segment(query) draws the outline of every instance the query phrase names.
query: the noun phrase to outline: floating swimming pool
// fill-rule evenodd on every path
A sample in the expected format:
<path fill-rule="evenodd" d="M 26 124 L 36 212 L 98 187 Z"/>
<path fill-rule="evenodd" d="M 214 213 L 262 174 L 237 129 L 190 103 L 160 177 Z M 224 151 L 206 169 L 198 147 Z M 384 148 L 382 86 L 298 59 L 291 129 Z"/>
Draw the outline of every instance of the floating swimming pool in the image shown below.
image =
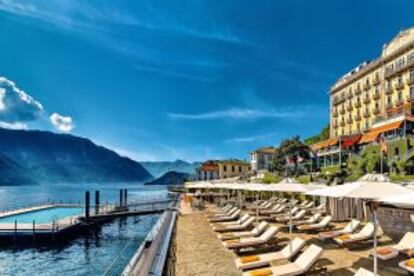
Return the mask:
<path fill-rule="evenodd" d="M 14 223 L 17 219 L 17 223 L 33 223 L 34 220 L 38 224 L 46 224 L 51 223 L 55 221 L 69 217 L 78 215 L 82 213 L 84 209 L 80 207 L 62 207 L 51 207 L 39 210 L 30 211 L 23 213 L 7 216 L 0 219 L 0 224 L 5 223 Z"/>

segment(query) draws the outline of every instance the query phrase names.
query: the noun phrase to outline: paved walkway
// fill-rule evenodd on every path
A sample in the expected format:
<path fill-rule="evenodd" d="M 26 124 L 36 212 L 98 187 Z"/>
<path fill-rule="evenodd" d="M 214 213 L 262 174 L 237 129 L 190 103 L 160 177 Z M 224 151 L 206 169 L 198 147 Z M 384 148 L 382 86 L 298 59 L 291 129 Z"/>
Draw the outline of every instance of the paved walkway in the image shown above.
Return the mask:
<path fill-rule="evenodd" d="M 224 250 L 223 246 L 219 241 L 216 234 L 212 231 L 203 213 L 194 213 L 186 212 L 186 214 L 179 217 L 178 219 L 176 237 L 176 261 L 175 270 L 177 276 L 200 275 L 200 276 L 227 275 L 241 275 L 234 264 L 234 255 L 229 251 Z"/>

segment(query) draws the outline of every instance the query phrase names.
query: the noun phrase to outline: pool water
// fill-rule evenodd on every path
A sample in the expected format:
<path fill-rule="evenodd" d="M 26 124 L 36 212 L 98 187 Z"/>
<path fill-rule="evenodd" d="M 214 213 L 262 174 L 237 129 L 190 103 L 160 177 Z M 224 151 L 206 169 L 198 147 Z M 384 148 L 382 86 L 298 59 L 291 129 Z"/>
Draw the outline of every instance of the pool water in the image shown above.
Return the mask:
<path fill-rule="evenodd" d="M 17 219 L 17 223 L 33 223 L 34 220 L 36 224 L 37 223 L 44 224 L 52 223 L 53 221 L 57 221 L 61 219 L 77 215 L 79 215 L 83 212 L 83 208 L 79 207 L 51 207 L 49 208 L 32 211 L 0 218 L 0 223 L 14 223 Z"/>

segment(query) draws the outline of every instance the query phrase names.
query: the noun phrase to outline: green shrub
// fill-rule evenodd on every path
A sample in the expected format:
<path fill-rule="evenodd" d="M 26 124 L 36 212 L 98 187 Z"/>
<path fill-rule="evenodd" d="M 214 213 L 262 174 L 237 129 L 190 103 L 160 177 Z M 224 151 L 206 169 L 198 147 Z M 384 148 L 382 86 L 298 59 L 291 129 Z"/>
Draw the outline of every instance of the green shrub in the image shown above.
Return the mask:
<path fill-rule="evenodd" d="M 295 179 L 300 183 L 307 184 L 311 182 L 311 178 L 310 175 L 302 175 L 300 176 L 299 176 Z"/>
<path fill-rule="evenodd" d="M 267 172 L 266 172 L 263 179 L 262 178 L 262 183 L 266 184 L 277 183 L 281 181 L 282 179 L 282 178 L 274 174 Z"/>

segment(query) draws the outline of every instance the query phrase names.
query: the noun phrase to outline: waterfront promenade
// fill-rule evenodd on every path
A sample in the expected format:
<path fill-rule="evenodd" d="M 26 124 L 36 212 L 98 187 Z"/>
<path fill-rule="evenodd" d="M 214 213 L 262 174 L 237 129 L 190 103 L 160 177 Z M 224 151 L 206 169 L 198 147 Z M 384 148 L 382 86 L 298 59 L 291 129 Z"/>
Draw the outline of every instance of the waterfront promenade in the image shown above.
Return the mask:
<path fill-rule="evenodd" d="M 176 260 L 175 267 L 176 275 L 180 276 L 189 275 L 241 275 L 233 263 L 236 256 L 233 252 L 225 249 L 219 241 L 216 234 L 211 228 L 203 212 L 192 211 L 190 207 L 183 202 L 181 205 L 181 215 L 178 219 L 175 242 L 176 250 Z M 350 250 L 342 248 L 329 241 L 322 241 L 317 238 L 317 234 L 294 233 L 294 237 L 299 237 L 307 241 L 308 244 L 313 243 L 323 248 L 324 252 L 321 259 L 317 262 L 317 267 L 324 267 L 327 271 L 317 272 L 313 275 L 352 276 L 358 268 L 362 267 L 372 271 L 372 259 L 369 255 L 372 249 L 372 243 L 367 243 L 357 248 Z M 385 262 L 383 261 L 379 262 L 379 270 L 382 276 L 390 276 L 407 275 L 398 266 L 398 259 Z M 276 235 L 281 242 L 278 247 L 272 251 L 277 250 L 284 246 L 289 239 L 289 235 L 286 229 Z M 383 235 L 379 241 L 379 246 L 391 245 L 392 241 L 387 237 Z M 281 260 L 273 263 L 273 265 L 283 264 L 285 261 Z M 336 227 L 340 228 L 344 224 L 336 224 Z M 282 225 L 274 223 L 277 227 Z M 208 211 L 212 206 L 207 206 Z"/>
<path fill-rule="evenodd" d="M 212 231 L 203 213 L 201 212 L 192 212 L 191 208 L 185 204 L 181 204 L 182 215 L 178 218 L 177 225 L 175 242 L 176 248 L 176 255 L 175 272 L 177 276 L 198 275 L 202 276 L 225 275 L 241 275 L 234 264 L 233 260 L 234 256 L 232 252 L 224 250 L 222 245 L 217 238 L 216 234 Z"/>

